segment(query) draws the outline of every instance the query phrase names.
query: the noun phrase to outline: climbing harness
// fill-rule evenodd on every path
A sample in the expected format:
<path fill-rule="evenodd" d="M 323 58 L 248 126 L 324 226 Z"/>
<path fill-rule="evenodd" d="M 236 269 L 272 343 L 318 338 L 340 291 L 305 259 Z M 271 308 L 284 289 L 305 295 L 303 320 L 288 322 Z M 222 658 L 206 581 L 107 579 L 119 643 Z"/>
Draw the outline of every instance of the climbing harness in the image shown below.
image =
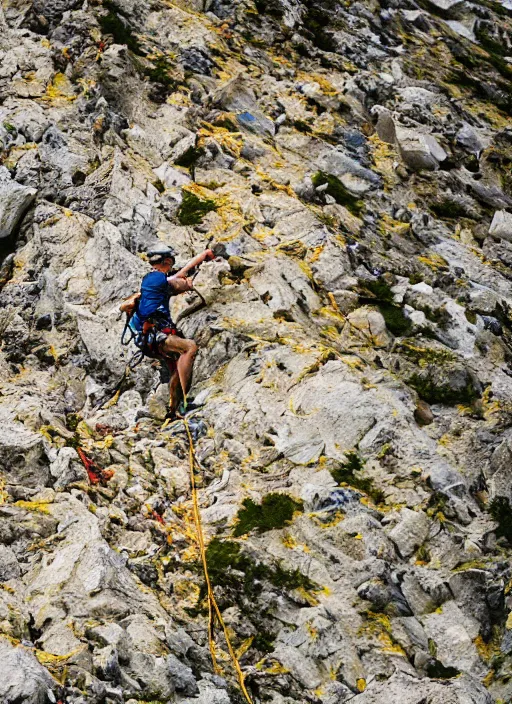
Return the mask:
<path fill-rule="evenodd" d="M 177 356 L 166 355 L 161 353 L 160 346 L 166 339 L 168 335 L 175 335 L 182 336 L 175 326 L 171 326 L 166 318 L 156 313 L 142 323 L 142 329 L 138 330 L 132 325 L 134 316 L 137 310 L 140 294 L 134 294 L 124 301 L 119 309 L 126 314 L 125 325 L 121 337 L 121 344 L 126 347 L 133 341 L 138 349 L 126 364 L 132 370 L 140 364 L 144 358 L 159 359 L 165 362 L 171 374 L 176 370 Z"/>
<path fill-rule="evenodd" d="M 128 362 L 128 367 L 133 371 L 142 361 L 146 357 L 163 361 L 167 366 L 171 375 L 176 371 L 176 365 L 179 355 L 165 355 L 160 352 L 160 344 L 164 342 L 168 335 L 175 335 L 183 337 L 180 331 L 174 326 L 170 326 L 167 319 L 158 315 L 158 312 L 143 322 L 142 330 L 135 330 L 132 324 L 134 316 L 137 310 L 140 293 L 136 293 L 124 300 L 119 309 L 126 314 L 125 324 L 121 337 L 121 345 L 127 346 L 133 341 L 138 349 Z M 191 291 L 199 297 L 202 305 L 207 305 L 206 301 L 200 292 L 192 287 Z M 193 281 L 198 272 L 192 277 Z"/>
<path fill-rule="evenodd" d="M 201 468 L 195 454 L 194 442 L 187 418 L 181 418 L 189 441 L 189 459 L 191 490 L 193 502 L 193 512 L 204 575 L 207 590 L 208 606 L 208 634 L 209 646 L 213 667 L 216 674 L 220 674 L 221 671 L 217 661 L 215 639 L 215 616 L 222 629 L 233 665 L 236 672 L 240 688 L 248 704 L 254 704 L 245 686 L 245 678 L 230 639 L 229 634 L 216 600 L 210 580 L 205 547 L 194 471 Z"/>

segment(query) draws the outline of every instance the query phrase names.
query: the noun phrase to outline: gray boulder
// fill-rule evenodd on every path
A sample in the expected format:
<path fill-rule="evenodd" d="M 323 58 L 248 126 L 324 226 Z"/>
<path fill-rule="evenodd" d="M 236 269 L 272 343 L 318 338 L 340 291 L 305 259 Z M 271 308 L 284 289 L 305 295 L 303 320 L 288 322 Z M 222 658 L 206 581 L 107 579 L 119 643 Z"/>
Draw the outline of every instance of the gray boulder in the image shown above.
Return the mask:
<path fill-rule="evenodd" d="M 510 241 L 512 241 L 512 214 L 504 210 L 497 210 L 494 214 L 489 230 L 489 234 L 490 236 Z"/>
<path fill-rule="evenodd" d="M 389 532 L 389 536 L 396 546 L 402 557 L 407 558 L 426 540 L 429 530 L 429 521 L 427 515 L 420 511 L 413 511 L 405 507 L 401 512 L 401 521 Z"/>
<path fill-rule="evenodd" d="M 471 616 L 466 616 L 454 601 L 447 601 L 438 609 L 422 618 L 423 625 L 427 636 L 433 640 L 437 647 L 436 658 L 446 667 L 452 667 L 464 672 L 469 673 L 477 677 L 485 676 L 486 668 L 481 659 L 474 641 L 479 633 L 479 625 L 477 620 Z"/>
<path fill-rule="evenodd" d="M 72 483 L 83 481 L 87 482 L 88 476 L 83 464 L 79 460 L 78 455 L 75 449 L 70 447 L 64 447 L 59 450 L 58 455 L 54 462 L 50 466 L 50 473 L 55 480 L 54 488 L 58 490 L 64 488 Z"/>
<path fill-rule="evenodd" d="M 443 704 L 449 701 L 452 704 L 491 704 L 493 699 L 482 684 L 475 679 L 465 675 L 460 678 L 446 682 L 413 677 L 397 670 L 388 680 L 374 682 L 362 693 L 357 698 L 359 704 L 380 704 L 400 702 L 400 704 L 422 704 L 427 701 L 431 704 Z"/>
<path fill-rule="evenodd" d="M 437 170 L 439 166 L 448 156 L 435 137 L 419 126 L 415 128 L 406 127 L 397 122 L 393 117 L 390 111 L 380 106 L 376 106 L 372 111 L 378 115 L 376 127 L 379 138 L 387 143 L 396 145 L 404 162 L 412 171 Z"/>
<path fill-rule="evenodd" d="M 438 141 L 430 134 L 413 129 L 405 128 L 401 126 L 396 126 L 396 139 L 402 159 L 405 163 L 412 171 L 431 170 L 437 170 L 439 167 L 439 163 L 444 161 L 447 157 L 445 150 L 441 147 Z"/>
<path fill-rule="evenodd" d="M 476 618 L 488 632 L 483 635 L 490 635 L 491 621 L 487 599 L 487 575 L 485 571 L 480 569 L 469 569 L 454 573 L 450 578 L 449 586 L 459 607 L 464 613 L 467 616 Z"/>
<path fill-rule="evenodd" d="M 502 496 L 512 500 L 512 438 L 506 437 L 500 444 L 494 452 L 488 465 L 485 470 L 485 474 L 487 481 L 491 498 Z"/>
<path fill-rule="evenodd" d="M 49 471 L 44 450 L 44 441 L 42 435 L 32 432 L 20 423 L 5 421 L 2 425 L 2 432 L 0 436 L 0 471 L 5 472 L 8 484 L 21 484 L 25 486 L 35 488 L 45 486 L 49 476 Z"/>
<path fill-rule="evenodd" d="M 3 8 L 0 8 L 0 49 L 4 50 L 8 45 L 8 41 L 10 33 L 9 28 L 6 21 L 4 12 Z"/>
<path fill-rule="evenodd" d="M 481 138 L 473 127 L 466 122 L 465 121 L 456 135 L 456 142 L 462 146 L 470 152 L 477 155 L 484 149 L 484 144 Z"/>
<path fill-rule="evenodd" d="M 232 701 L 226 689 L 216 685 L 214 682 L 207 679 L 198 681 L 199 693 L 197 697 L 189 698 L 182 700 L 182 704 L 232 704 Z M 218 677 L 212 677 L 211 680 L 218 680 L 218 685 L 223 685 L 223 681 Z"/>
<path fill-rule="evenodd" d="M 225 110 L 232 112 L 236 114 L 237 120 L 241 127 L 249 131 L 262 136 L 275 136 L 275 126 L 273 121 L 262 113 L 258 105 L 255 93 L 248 79 L 244 76 L 237 76 L 230 81 L 219 91 L 215 97 L 216 104 Z"/>
<path fill-rule="evenodd" d="M 4 167 L 0 167 L 0 239 L 10 236 L 15 230 L 18 224 L 37 194 L 37 190 L 20 184 L 12 179 L 8 170 Z"/>
<path fill-rule="evenodd" d="M 0 582 L 4 582 L 12 579 L 19 578 L 21 573 L 20 567 L 17 559 L 12 549 L 4 545 L 0 545 Z"/>
<path fill-rule="evenodd" d="M 429 613 L 437 608 L 451 597 L 449 589 L 441 578 L 427 569 L 418 566 L 411 569 L 410 572 L 404 575 L 401 587 L 403 593 L 411 609 L 416 616 L 423 614 Z"/>
<path fill-rule="evenodd" d="M 64 13 L 75 8 L 80 4 L 80 0 L 36 0 L 33 5 L 35 12 L 39 15 L 41 15 L 53 26 L 57 25 Z"/>
<path fill-rule="evenodd" d="M 317 160 L 317 164 L 320 170 L 329 174 L 336 176 L 349 191 L 355 195 L 360 195 L 365 193 L 373 187 L 380 185 L 381 180 L 380 176 L 369 169 L 364 167 L 357 161 L 343 152 L 340 148 L 329 149 L 319 155 Z"/>
<path fill-rule="evenodd" d="M 48 704 L 57 701 L 54 693 L 57 688 L 56 682 L 49 673 L 38 661 L 30 650 L 21 646 L 15 647 L 3 637 L 0 641 L 0 699 L 3 704 Z"/>
<path fill-rule="evenodd" d="M 432 7 L 434 12 L 451 17 L 458 17 L 461 9 L 465 4 L 462 0 L 428 0 L 429 5 Z"/>

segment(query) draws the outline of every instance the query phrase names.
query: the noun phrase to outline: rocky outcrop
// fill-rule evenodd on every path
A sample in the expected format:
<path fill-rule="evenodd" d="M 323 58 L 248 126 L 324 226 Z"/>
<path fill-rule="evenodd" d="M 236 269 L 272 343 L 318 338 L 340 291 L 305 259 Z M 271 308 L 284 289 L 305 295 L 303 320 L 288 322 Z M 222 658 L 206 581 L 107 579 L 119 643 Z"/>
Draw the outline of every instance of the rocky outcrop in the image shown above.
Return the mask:
<path fill-rule="evenodd" d="M 1 167 L 0 172 L 0 239 L 9 237 L 14 231 L 20 220 L 34 199 L 37 192 L 36 189 L 25 186 L 12 180 L 9 172 L 5 167 Z"/>
<path fill-rule="evenodd" d="M 0 691 L 3 701 L 7 704 L 12 704 L 18 701 L 22 701 L 28 704 L 41 704 L 52 701 L 56 701 L 56 691 L 58 686 L 47 670 L 43 667 L 29 650 L 20 646 L 13 646 L 3 637 L 0 641 L 0 651 L 2 659 L 2 676 L 0 686 Z"/>
<path fill-rule="evenodd" d="M 488 704 L 512 699 L 511 501 L 512 329 L 510 14 L 505 3 L 441 0 L 395 3 L 278 0 L 153 3 L 118 0 L 89 3 L 6 0 L 0 10 L 0 699 L 7 704 L 164 704 L 239 704 L 245 699 L 224 638 L 228 633 L 252 702 L 325 704 L 382 702 Z M 167 387 L 154 360 L 127 368 L 133 350 L 119 344 L 124 322 L 118 308 L 149 269 L 144 251 L 159 241 L 176 249 L 179 265 L 211 244 L 217 256 L 195 272 L 195 293 L 173 298 L 173 316 L 198 345 L 188 422 L 197 460 L 196 478 L 210 582 L 227 630 L 213 628 L 218 670 L 212 666 L 205 581 L 190 484 L 189 441 L 183 421 L 166 422 Z"/>

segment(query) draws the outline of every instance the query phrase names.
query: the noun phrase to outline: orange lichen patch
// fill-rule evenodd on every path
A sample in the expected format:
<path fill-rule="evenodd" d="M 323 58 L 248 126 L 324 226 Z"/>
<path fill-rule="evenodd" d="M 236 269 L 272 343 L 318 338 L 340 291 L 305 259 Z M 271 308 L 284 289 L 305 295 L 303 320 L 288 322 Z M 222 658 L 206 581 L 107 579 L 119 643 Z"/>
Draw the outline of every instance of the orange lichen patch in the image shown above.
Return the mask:
<path fill-rule="evenodd" d="M 239 659 L 246 653 L 251 646 L 255 636 L 250 636 L 242 642 L 242 643 L 236 651 L 236 657 Z"/>
<path fill-rule="evenodd" d="M 14 169 L 19 160 L 24 156 L 26 152 L 37 149 L 37 144 L 31 142 L 11 148 L 7 157 L 3 163 L 4 166 L 10 170 Z"/>
<path fill-rule="evenodd" d="M 76 655 L 85 650 L 88 646 L 84 645 L 79 647 L 67 654 L 63 655 L 57 655 L 40 650 L 35 649 L 34 653 L 38 661 L 47 668 L 55 675 L 55 670 L 58 670 L 64 667 L 69 660 Z"/>
<path fill-rule="evenodd" d="M 50 510 L 47 506 L 52 502 L 48 501 L 32 501 L 18 500 L 14 505 L 20 508 L 30 511 L 42 513 L 46 514 L 50 514 Z"/>
<path fill-rule="evenodd" d="M 264 658 L 256 664 L 255 667 L 258 671 L 273 675 L 285 674 L 289 672 L 289 670 L 276 660 L 268 658 Z"/>
<path fill-rule="evenodd" d="M 395 171 L 395 165 L 398 161 L 398 153 L 395 147 L 379 139 L 378 135 L 374 134 L 368 138 L 372 154 L 373 162 L 378 173 L 380 173 L 384 179 L 385 187 L 387 191 L 399 183 L 400 180 Z"/>
<path fill-rule="evenodd" d="M 283 191 L 288 195 L 293 198 L 297 198 L 297 195 L 289 185 L 284 185 L 279 183 L 270 177 L 261 167 L 257 165 L 255 170 L 258 175 L 262 180 L 270 185 L 273 189 Z"/>
<path fill-rule="evenodd" d="M 301 80 L 314 82 L 319 85 L 321 90 L 324 95 L 333 96 L 337 95 L 339 92 L 331 82 L 323 75 L 317 73 L 313 73 L 309 74 L 304 72 L 298 72 L 298 76 Z"/>
<path fill-rule="evenodd" d="M 393 235 L 405 236 L 410 230 L 410 224 L 406 222 L 405 223 L 392 218 L 384 212 L 379 219 L 378 229 L 381 234 L 386 237 L 389 237 Z"/>
<path fill-rule="evenodd" d="M 67 102 L 76 100 L 77 96 L 75 93 L 74 88 L 72 84 L 65 74 L 59 72 L 54 77 L 51 83 L 47 87 L 45 95 L 41 99 L 49 102 L 58 101 L 67 101 Z"/>
<path fill-rule="evenodd" d="M 387 615 L 381 613 L 367 612 L 368 621 L 360 628 L 360 634 L 375 639 L 378 643 L 383 653 L 390 654 L 394 654 L 406 657 L 405 651 L 394 639 L 392 635 L 392 630 L 391 623 Z"/>
<path fill-rule="evenodd" d="M 0 478 L 0 505 L 5 504 L 8 499 L 9 495 L 5 487 L 6 486 L 4 478 Z"/>
<path fill-rule="evenodd" d="M 440 255 L 436 253 L 432 252 L 425 256 L 418 256 L 418 261 L 424 264 L 435 271 L 442 269 L 447 269 L 448 265 L 447 261 Z"/>
<path fill-rule="evenodd" d="M 308 621 L 305 625 L 307 631 L 312 641 L 316 641 L 318 638 L 318 629 L 313 626 L 312 622 Z"/>
<path fill-rule="evenodd" d="M 239 132 L 233 132 L 224 127 L 215 126 L 209 123 L 204 123 L 202 128 L 198 131 L 198 138 L 196 148 L 199 148 L 205 145 L 209 139 L 213 139 L 225 150 L 237 158 L 239 158 L 243 145 L 243 135 Z"/>
<path fill-rule="evenodd" d="M 320 245 L 315 247 L 311 250 L 309 254 L 308 261 L 309 264 L 313 263 L 317 261 L 321 255 L 324 249 L 324 245 Z"/>
<path fill-rule="evenodd" d="M 486 662 L 492 661 L 492 659 L 500 654 L 500 643 L 501 639 L 499 630 L 495 627 L 492 636 L 488 642 L 484 641 L 481 635 L 478 635 L 476 639 L 473 642 L 481 658 Z"/>
<path fill-rule="evenodd" d="M 96 81 L 92 79 L 80 78 L 77 80 L 77 84 L 81 86 L 81 95 L 87 97 L 92 89 L 96 86 Z"/>

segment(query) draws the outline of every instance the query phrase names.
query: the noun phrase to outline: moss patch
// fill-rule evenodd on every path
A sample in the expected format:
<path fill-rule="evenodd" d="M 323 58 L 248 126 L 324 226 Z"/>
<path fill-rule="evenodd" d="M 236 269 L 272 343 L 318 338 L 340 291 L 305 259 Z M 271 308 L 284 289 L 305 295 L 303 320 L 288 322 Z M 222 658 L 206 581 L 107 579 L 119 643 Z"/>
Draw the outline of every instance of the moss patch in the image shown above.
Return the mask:
<path fill-rule="evenodd" d="M 117 8 L 113 2 L 106 0 L 103 3 L 103 7 L 107 10 L 107 14 L 101 15 L 98 20 L 104 34 L 111 34 L 116 44 L 125 44 L 134 53 L 139 54 L 141 49 L 140 44 L 138 40 L 133 33 L 129 25 L 127 20 L 122 17 L 122 12 Z"/>
<path fill-rule="evenodd" d="M 416 564 L 428 564 L 431 560 L 431 555 L 429 549 L 425 545 L 421 545 L 416 552 Z"/>
<path fill-rule="evenodd" d="M 456 218 L 466 216 L 466 209 L 459 203 L 452 199 L 442 199 L 431 204 L 430 207 L 431 211 L 440 218 Z"/>
<path fill-rule="evenodd" d="M 161 84 L 169 88 L 173 88 L 178 84 L 172 74 L 173 67 L 169 60 L 163 55 L 162 55 L 152 60 L 153 67 L 145 70 L 145 75 L 148 77 L 150 81 Z"/>
<path fill-rule="evenodd" d="M 197 196 L 189 191 L 183 189 L 183 200 L 177 214 L 179 222 L 183 225 L 191 225 L 200 224 L 207 213 L 217 209 L 217 205 L 215 201 L 211 199 L 202 200 Z"/>
<path fill-rule="evenodd" d="M 315 188 L 322 185 L 327 184 L 327 188 L 325 192 L 334 198 L 337 203 L 344 206 L 354 215 L 359 215 L 364 205 L 363 201 L 359 200 L 346 189 L 338 178 L 333 175 L 318 171 L 312 177 L 312 181 Z"/>
<path fill-rule="evenodd" d="M 70 431 L 75 432 L 77 431 L 77 428 L 82 419 L 77 413 L 71 412 L 66 415 L 66 426 Z"/>
<path fill-rule="evenodd" d="M 349 485 L 367 494 L 376 504 L 383 503 L 385 499 L 384 492 L 374 486 L 372 479 L 359 475 L 364 466 L 364 462 L 356 452 L 349 452 L 345 463 L 330 470 L 333 479 L 340 485 Z"/>
<path fill-rule="evenodd" d="M 433 347 L 424 347 L 412 340 L 403 340 L 397 347 L 397 351 L 415 362 L 421 367 L 425 367 L 429 365 L 444 365 L 448 363 L 453 363 L 457 361 L 457 357 L 450 350 Z"/>
<path fill-rule="evenodd" d="M 274 493 L 270 493 L 263 498 L 261 504 L 256 504 L 250 498 L 246 498 L 243 502 L 243 508 L 239 510 L 237 517 L 237 522 L 233 531 L 233 536 L 241 536 L 256 528 L 261 533 L 269 530 L 282 528 L 290 523 L 296 511 L 303 511 L 303 503 L 296 501 L 286 494 Z"/>
<path fill-rule="evenodd" d="M 406 316 L 403 310 L 400 306 L 393 304 L 393 295 L 390 284 L 382 278 L 372 280 L 359 279 L 359 284 L 361 301 L 367 303 L 373 303 L 377 302 L 378 307 L 385 320 L 388 329 L 394 336 L 404 336 L 410 333 L 412 326 L 410 319 Z"/>
<path fill-rule="evenodd" d="M 393 335 L 398 337 L 406 335 L 410 333 L 412 325 L 411 321 L 400 307 L 392 304 L 381 303 L 379 305 L 379 309 L 384 318 L 387 328 Z"/>
<path fill-rule="evenodd" d="M 467 404 L 473 403 L 478 396 L 469 377 L 466 384 L 456 387 L 435 377 L 435 374 L 424 373 L 424 374 L 414 373 L 407 379 L 407 383 L 416 390 L 420 397 L 428 403 L 433 404 L 437 403 L 446 405 Z"/>
<path fill-rule="evenodd" d="M 177 159 L 176 159 L 174 163 L 179 166 L 186 168 L 191 168 L 204 153 L 204 149 L 200 147 L 191 146 Z"/>
<path fill-rule="evenodd" d="M 257 650 L 264 653 L 271 653 L 274 649 L 274 643 L 276 635 L 273 633 L 265 631 L 260 631 L 254 638 L 252 642 L 251 646 Z"/>
<path fill-rule="evenodd" d="M 319 588 L 315 583 L 298 570 L 285 570 L 281 565 L 269 566 L 252 559 L 241 550 L 241 546 L 237 542 L 215 538 L 207 546 L 206 556 L 210 578 L 213 585 L 225 587 L 243 591 L 247 596 L 253 596 L 262 590 L 264 579 L 279 588 L 290 590 L 301 588 L 308 590 L 318 590 Z M 204 587 L 200 595 L 200 600 L 205 596 Z"/>
<path fill-rule="evenodd" d="M 213 122 L 214 126 L 223 128 L 229 130 L 227 131 L 238 133 L 240 130 L 239 126 L 236 121 L 236 118 L 230 113 L 224 112 L 214 119 Z"/>
<path fill-rule="evenodd" d="M 450 679 L 456 677 L 460 675 L 460 671 L 453 667 L 448 667 L 444 666 L 441 662 L 437 660 L 433 660 L 427 664 L 425 669 L 428 677 L 436 679 Z"/>
<path fill-rule="evenodd" d="M 489 512 L 492 517 L 498 524 L 496 531 L 496 537 L 505 537 L 507 541 L 512 544 L 512 510 L 508 498 L 499 496 L 492 500 L 489 506 Z"/>
<path fill-rule="evenodd" d="M 383 302 L 392 302 L 393 298 L 393 294 L 391 290 L 391 286 L 381 278 L 371 280 L 359 279 L 359 285 L 363 292 L 369 293 L 371 297 Z"/>

